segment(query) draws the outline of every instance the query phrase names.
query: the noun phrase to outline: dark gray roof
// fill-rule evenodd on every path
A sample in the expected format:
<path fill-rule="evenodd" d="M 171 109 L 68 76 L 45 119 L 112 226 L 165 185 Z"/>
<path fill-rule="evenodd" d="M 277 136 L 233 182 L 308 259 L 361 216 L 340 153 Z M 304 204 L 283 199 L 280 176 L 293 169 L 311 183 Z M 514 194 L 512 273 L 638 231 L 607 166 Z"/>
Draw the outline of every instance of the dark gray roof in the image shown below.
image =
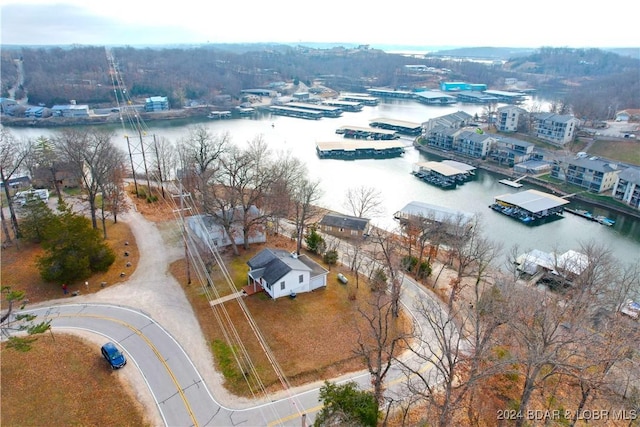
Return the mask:
<path fill-rule="evenodd" d="M 262 277 L 268 283 L 273 284 L 292 270 L 313 271 L 310 267 L 298 257 L 294 257 L 290 252 L 278 249 L 264 249 L 254 256 L 247 262 L 252 272 L 253 278 Z"/>
<path fill-rule="evenodd" d="M 585 168 L 585 169 L 605 173 L 609 173 L 620 169 L 617 163 L 608 159 L 604 159 L 594 156 L 590 157 L 565 157 L 565 162 L 569 164 Z"/>
<path fill-rule="evenodd" d="M 535 146 L 535 144 L 531 142 L 511 137 L 503 136 L 499 136 L 497 140 L 498 140 L 498 143 L 511 144 L 511 145 L 524 147 Z"/>
<path fill-rule="evenodd" d="M 489 138 L 493 138 L 493 136 L 484 133 L 480 134 L 474 131 L 463 131 L 457 136 L 461 139 L 464 139 L 479 143 L 484 141 Z"/>
<path fill-rule="evenodd" d="M 626 180 L 626 181 L 634 183 L 637 185 L 640 185 L 640 169 L 630 167 L 624 170 L 618 175 L 620 180 L 621 179 Z"/>
<path fill-rule="evenodd" d="M 571 115 L 561 115 L 553 113 L 543 112 L 541 113 L 535 113 L 534 116 L 535 119 L 543 121 L 550 121 L 558 123 L 565 123 L 571 120 L 577 119 Z"/>
<path fill-rule="evenodd" d="M 333 213 L 326 214 L 321 220 L 319 224 L 335 227 L 340 227 L 348 229 L 364 231 L 369 223 L 369 219 L 356 217 Z"/>

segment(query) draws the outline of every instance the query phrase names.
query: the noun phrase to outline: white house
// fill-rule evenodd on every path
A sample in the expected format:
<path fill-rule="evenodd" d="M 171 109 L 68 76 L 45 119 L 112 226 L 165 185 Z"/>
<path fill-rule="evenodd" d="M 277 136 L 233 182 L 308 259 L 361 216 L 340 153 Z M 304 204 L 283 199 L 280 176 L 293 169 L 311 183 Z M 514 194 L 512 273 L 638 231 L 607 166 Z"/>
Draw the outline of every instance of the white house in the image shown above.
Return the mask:
<path fill-rule="evenodd" d="M 323 267 L 305 255 L 298 255 L 284 250 L 267 248 L 258 253 L 247 262 L 250 269 L 248 273 L 249 286 L 253 286 L 255 291 L 261 288 L 274 299 L 285 296 L 294 296 L 299 293 L 309 292 L 326 286 L 328 271 Z"/>
<path fill-rule="evenodd" d="M 231 244 L 231 238 L 215 215 L 194 215 L 186 218 L 189 229 L 207 246 L 225 247 Z M 228 212 L 234 216 L 234 221 L 231 226 L 231 234 L 236 245 L 240 245 L 244 244 L 244 234 L 242 228 L 242 209 L 237 209 L 233 212 Z M 248 243 L 250 244 L 266 242 L 266 234 L 263 226 L 258 227 L 254 227 L 248 238 Z M 256 217 L 262 213 L 254 206 L 250 206 L 248 214 Z"/>

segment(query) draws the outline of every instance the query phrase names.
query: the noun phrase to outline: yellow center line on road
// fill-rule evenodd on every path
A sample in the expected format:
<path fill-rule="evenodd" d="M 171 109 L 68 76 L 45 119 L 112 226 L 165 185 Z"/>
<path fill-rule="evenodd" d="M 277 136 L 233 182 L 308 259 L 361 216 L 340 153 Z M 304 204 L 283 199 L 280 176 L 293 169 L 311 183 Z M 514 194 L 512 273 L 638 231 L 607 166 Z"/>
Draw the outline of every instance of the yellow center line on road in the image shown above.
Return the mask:
<path fill-rule="evenodd" d="M 129 329 L 144 340 L 164 366 L 175 385 L 178 392 L 192 421 L 194 427 L 199 425 L 183 390 L 174 374 L 158 350 L 153 344 L 139 329 L 128 323 L 114 318 L 96 315 L 84 314 L 60 314 L 55 317 L 86 317 L 112 321 L 113 322 L 121 324 Z"/>

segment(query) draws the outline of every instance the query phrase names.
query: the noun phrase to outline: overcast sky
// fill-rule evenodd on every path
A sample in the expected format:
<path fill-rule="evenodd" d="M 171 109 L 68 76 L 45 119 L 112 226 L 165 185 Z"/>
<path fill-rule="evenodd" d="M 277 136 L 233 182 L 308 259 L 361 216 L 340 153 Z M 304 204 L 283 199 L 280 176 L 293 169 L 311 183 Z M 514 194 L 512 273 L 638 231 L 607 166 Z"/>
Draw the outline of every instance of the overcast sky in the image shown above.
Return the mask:
<path fill-rule="evenodd" d="M 145 0 L 0 0 L 1 26 L 1 44 L 31 44 L 130 45 L 151 44 L 273 42 L 289 43 L 318 42 L 368 44 L 374 47 L 385 45 L 402 45 L 424 47 L 451 46 L 536 47 L 638 47 L 640 43 L 635 2 L 620 0 L 613 2 L 576 2 L 569 0 L 546 0 L 524 1 L 505 0 L 440 2 L 425 0 L 398 0 L 387 2 L 372 0 L 323 0 L 319 1 L 283 0 L 183 0 L 177 1 Z"/>

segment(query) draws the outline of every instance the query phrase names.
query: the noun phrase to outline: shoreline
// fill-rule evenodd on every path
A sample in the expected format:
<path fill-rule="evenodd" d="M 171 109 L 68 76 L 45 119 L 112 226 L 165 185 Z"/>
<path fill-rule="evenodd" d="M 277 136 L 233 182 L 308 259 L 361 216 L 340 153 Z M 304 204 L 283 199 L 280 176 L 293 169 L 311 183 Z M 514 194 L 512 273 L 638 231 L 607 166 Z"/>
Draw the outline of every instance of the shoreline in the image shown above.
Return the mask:
<path fill-rule="evenodd" d="M 445 152 L 420 145 L 415 142 L 412 145 L 420 152 L 431 154 L 444 158 L 448 158 L 469 164 L 477 168 L 503 176 L 509 179 L 515 178 L 510 170 L 506 170 L 487 163 L 488 162 L 476 159 L 471 159 L 449 152 Z M 605 208 L 620 214 L 630 216 L 640 221 L 640 211 L 634 209 L 630 207 L 626 208 L 616 205 L 607 203 L 603 203 L 587 198 L 583 197 L 579 194 L 575 194 L 573 198 L 587 205 Z M 550 191 L 555 195 L 566 196 L 570 194 L 559 189 L 551 183 L 532 176 L 526 176 L 521 179 L 530 184 L 542 187 Z"/>

